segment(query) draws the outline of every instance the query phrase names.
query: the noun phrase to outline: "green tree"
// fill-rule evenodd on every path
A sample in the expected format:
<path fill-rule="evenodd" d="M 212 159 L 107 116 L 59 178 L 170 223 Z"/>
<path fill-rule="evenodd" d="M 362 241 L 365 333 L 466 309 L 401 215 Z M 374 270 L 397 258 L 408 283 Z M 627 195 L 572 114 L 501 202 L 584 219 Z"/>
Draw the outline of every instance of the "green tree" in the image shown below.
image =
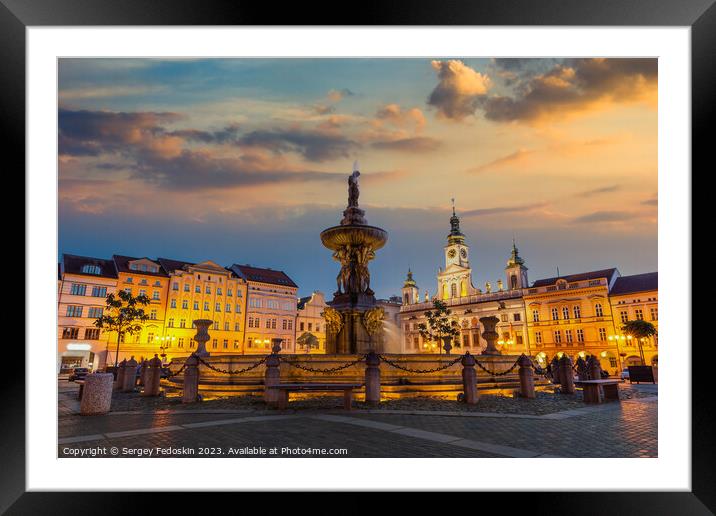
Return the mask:
<path fill-rule="evenodd" d="M 94 322 L 95 326 L 109 332 L 117 332 L 117 345 L 115 359 L 115 366 L 117 365 L 120 345 L 125 335 L 133 335 L 141 331 L 143 322 L 147 321 L 149 317 L 145 312 L 143 307 L 149 304 L 150 299 L 145 295 L 134 296 L 130 293 L 120 289 L 116 294 L 109 294 L 106 299 L 106 308 L 102 316 L 98 317 Z"/>
<path fill-rule="evenodd" d="M 426 341 L 436 341 L 439 343 L 449 336 L 450 340 L 457 338 L 460 334 L 459 324 L 455 319 L 451 317 L 452 311 L 447 308 L 447 304 L 439 300 L 433 300 L 434 309 L 423 312 L 427 319 L 427 323 L 420 323 L 418 326 L 419 333 Z M 446 352 L 448 353 L 452 346 L 446 343 Z"/>
<path fill-rule="evenodd" d="M 653 324 L 644 320 L 633 320 L 625 322 L 620 329 L 627 335 L 637 339 L 642 365 L 645 365 L 645 361 L 642 346 L 642 339 L 650 338 L 657 333 L 657 331 Z"/>

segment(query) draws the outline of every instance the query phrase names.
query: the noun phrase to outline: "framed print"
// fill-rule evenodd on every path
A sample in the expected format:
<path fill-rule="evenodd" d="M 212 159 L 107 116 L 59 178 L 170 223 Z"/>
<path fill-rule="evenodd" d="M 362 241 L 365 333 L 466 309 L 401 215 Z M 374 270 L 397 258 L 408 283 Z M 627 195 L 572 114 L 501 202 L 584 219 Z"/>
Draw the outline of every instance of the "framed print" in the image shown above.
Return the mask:
<path fill-rule="evenodd" d="M 2 121 L 11 170 L 26 170 L 26 331 L 24 360 L 7 361 L 1 508 L 9 514 L 87 510 L 118 511 L 140 491 L 179 493 L 185 491 L 354 491 L 357 500 L 373 491 L 488 493 L 554 511 L 709 514 L 715 509 L 708 356 L 692 342 L 691 181 L 707 156 L 706 125 L 713 119 L 715 10 L 711 2 L 550 2 L 358 5 L 350 25 L 298 9 L 196 2 L 3 2 L 0 10 L 3 69 Z M 695 270 L 708 277 L 706 252 Z"/>

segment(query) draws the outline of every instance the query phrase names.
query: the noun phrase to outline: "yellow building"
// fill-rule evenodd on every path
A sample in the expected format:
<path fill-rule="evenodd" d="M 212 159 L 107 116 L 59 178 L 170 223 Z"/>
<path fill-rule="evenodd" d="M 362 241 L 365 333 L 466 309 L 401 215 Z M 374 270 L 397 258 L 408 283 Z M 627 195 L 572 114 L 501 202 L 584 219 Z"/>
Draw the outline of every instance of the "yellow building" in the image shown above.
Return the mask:
<path fill-rule="evenodd" d="M 600 357 L 602 368 L 612 374 L 617 374 L 622 368 L 619 344 L 614 338 L 615 333 L 609 294 L 619 277 L 619 273 L 616 268 L 537 280 L 531 287 L 524 290 L 524 298 L 531 353 L 543 366 L 557 356 L 567 353 L 575 362 L 580 356 L 595 355 Z"/>
<path fill-rule="evenodd" d="M 296 340 L 296 351 L 303 353 L 325 353 L 325 345 L 326 337 L 324 317 L 321 315 L 327 306 L 324 294 L 319 291 L 314 291 L 311 296 L 300 298 L 297 305 Z M 306 343 L 311 341 L 311 334 L 315 339 L 316 347 Z"/>
<path fill-rule="evenodd" d="M 157 337 L 157 348 L 161 348 L 163 356 L 168 362 L 174 356 L 188 355 L 195 350 L 197 344 L 193 340 L 196 330 L 193 325 L 193 321 L 199 319 L 208 319 L 213 321 L 213 325 L 209 328 L 210 339 L 206 344 L 207 351 L 214 355 L 225 353 L 244 353 L 244 345 L 247 287 L 246 282 L 227 269 L 210 260 L 195 264 L 163 258 L 157 260 L 169 276 L 165 326 L 162 335 Z"/>
<path fill-rule="evenodd" d="M 640 341 L 629 335 L 625 335 L 621 328 L 625 322 L 636 320 L 646 320 L 655 326 L 658 332 L 658 272 L 653 272 L 635 275 L 619 277 L 610 292 L 610 299 L 615 325 L 614 339 L 619 339 L 620 351 L 625 367 L 629 365 L 641 365 L 643 360 L 645 365 L 658 365 L 658 334 Z"/>
<path fill-rule="evenodd" d="M 118 362 L 133 356 L 138 361 L 152 358 L 154 354 L 162 353 L 159 347 L 160 340 L 164 333 L 169 277 L 159 262 L 145 257 L 140 258 L 118 255 L 112 257 L 117 273 L 117 290 L 123 290 L 130 293 L 134 296 L 144 295 L 149 298 L 149 304 L 143 308 L 149 319 L 144 323 L 141 331 L 133 335 L 125 335 L 123 340 L 119 347 Z M 114 364 L 117 356 L 117 334 L 113 332 L 109 342 L 108 364 Z"/>

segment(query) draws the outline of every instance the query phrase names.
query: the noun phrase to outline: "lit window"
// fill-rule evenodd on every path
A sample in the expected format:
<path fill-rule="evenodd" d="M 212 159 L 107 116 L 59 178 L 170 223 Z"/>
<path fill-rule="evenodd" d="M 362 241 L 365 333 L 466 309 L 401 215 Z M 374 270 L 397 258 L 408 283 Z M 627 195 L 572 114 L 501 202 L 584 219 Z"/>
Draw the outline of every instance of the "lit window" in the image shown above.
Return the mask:
<path fill-rule="evenodd" d="M 595 313 L 597 317 L 603 317 L 603 309 L 601 304 L 600 303 L 596 303 L 595 306 Z"/>
<path fill-rule="evenodd" d="M 155 320 L 157 319 L 157 311 L 156 309 L 152 309 L 150 312 L 150 319 Z"/>
<path fill-rule="evenodd" d="M 569 308 L 567 307 L 563 307 L 562 309 L 562 313 L 563 319 L 567 320 L 567 319 L 571 318 L 569 316 Z"/>
<path fill-rule="evenodd" d="M 650 310 L 651 320 L 658 320 L 658 309 L 656 308 L 651 308 Z"/>
<path fill-rule="evenodd" d="M 176 308 L 177 305 L 176 300 L 177 299 L 172 299 L 170 302 L 170 307 L 172 308 Z"/>
<path fill-rule="evenodd" d="M 558 320 L 559 318 L 559 312 L 557 308 L 555 307 L 554 306 L 551 310 L 552 319 L 554 320 Z"/>
<path fill-rule="evenodd" d="M 599 340 L 601 341 L 605 341 L 607 340 L 606 329 L 604 328 L 599 328 Z"/>
<path fill-rule="evenodd" d="M 572 343 L 573 341 L 573 333 L 571 329 L 567 329 L 566 331 L 565 329 L 565 334 L 566 340 L 568 343 Z"/>
<path fill-rule="evenodd" d="M 558 344 L 562 342 L 561 330 L 557 330 L 555 331 L 554 332 L 554 342 Z"/>
<path fill-rule="evenodd" d="M 66 316 L 71 317 L 82 317 L 83 306 L 68 305 L 67 308 Z"/>
<path fill-rule="evenodd" d="M 532 311 L 533 322 L 539 322 L 539 310 L 536 309 Z"/>
<path fill-rule="evenodd" d="M 180 322 L 180 328 L 185 328 L 186 326 L 186 319 L 181 319 Z"/>
<path fill-rule="evenodd" d="M 103 308 L 99 307 L 90 307 L 88 311 L 88 317 L 90 318 L 97 319 L 102 317 L 103 313 Z"/>
<path fill-rule="evenodd" d="M 642 309 L 636 309 L 635 312 L 635 316 L 637 320 L 643 320 L 644 318 Z"/>
<path fill-rule="evenodd" d="M 577 341 L 580 342 L 584 342 L 584 333 L 583 329 L 577 329 L 576 331 L 577 337 Z"/>
<path fill-rule="evenodd" d="M 574 318 L 577 319 L 581 318 L 581 310 L 580 306 L 574 306 L 573 309 Z"/>
<path fill-rule="evenodd" d="M 173 318 L 169 318 L 168 321 L 168 327 L 174 327 L 174 320 Z"/>
<path fill-rule="evenodd" d="M 182 309 L 188 309 L 188 300 L 183 300 L 182 303 Z"/>
<path fill-rule="evenodd" d="M 88 274 L 99 275 L 100 273 L 100 267 L 96 265 L 93 265 L 87 264 L 82 267 L 82 272 Z"/>
<path fill-rule="evenodd" d="M 92 296 L 95 297 L 106 297 L 107 295 L 107 287 L 93 287 L 92 292 Z"/>
<path fill-rule="evenodd" d="M 620 314 L 620 319 L 622 323 L 624 323 L 628 322 L 628 312 L 626 311 L 621 311 Z"/>
<path fill-rule="evenodd" d="M 174 282 L 172 288 L 174 291 L 178 291 L 179 289 L 179 284 L 178 282 Z"/>
<path fill-rule="evenodd" d="M 72 284 L 70 291 L 70 295 L 75 295 L 84 296 L 86 292 L 86 285 L 78 284 Z"/>

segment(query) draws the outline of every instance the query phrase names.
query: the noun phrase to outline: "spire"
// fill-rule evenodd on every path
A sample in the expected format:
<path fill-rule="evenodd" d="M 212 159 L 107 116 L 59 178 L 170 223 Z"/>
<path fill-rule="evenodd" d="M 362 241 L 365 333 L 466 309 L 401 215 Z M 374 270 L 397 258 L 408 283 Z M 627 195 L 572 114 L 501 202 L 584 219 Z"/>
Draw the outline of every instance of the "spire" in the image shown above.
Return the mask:
<path fill-rule="evenodd" d="M 455 211 L 455 200 L 456 199 L 452 198 L 452 216 L 450 219 L 451 230 L 448 236 L 448 243 L 451 244 L 460 243 L 464 243 L 464 235 L 461 233 L 459 223 L 460 221 Z"/>
<path fill-rule="evenodd" d="M 520 257 L 518 253 L 518 249 L 516 246 L 515 238 L 513 235 L 512 244 L 512 248 L 510 257 L 507 263 L 507 268 L 512 267 L 516 265 L 524 266 L 524 260 Z"/>
<path fill-rule="evenodd" d="M 404 288 L 408 288 L 413 287 L 417 288 L 417 284 L 413 278 L 413 274 L 410 268 L 409 268 L 406 279 L 404 283 Z"/>

